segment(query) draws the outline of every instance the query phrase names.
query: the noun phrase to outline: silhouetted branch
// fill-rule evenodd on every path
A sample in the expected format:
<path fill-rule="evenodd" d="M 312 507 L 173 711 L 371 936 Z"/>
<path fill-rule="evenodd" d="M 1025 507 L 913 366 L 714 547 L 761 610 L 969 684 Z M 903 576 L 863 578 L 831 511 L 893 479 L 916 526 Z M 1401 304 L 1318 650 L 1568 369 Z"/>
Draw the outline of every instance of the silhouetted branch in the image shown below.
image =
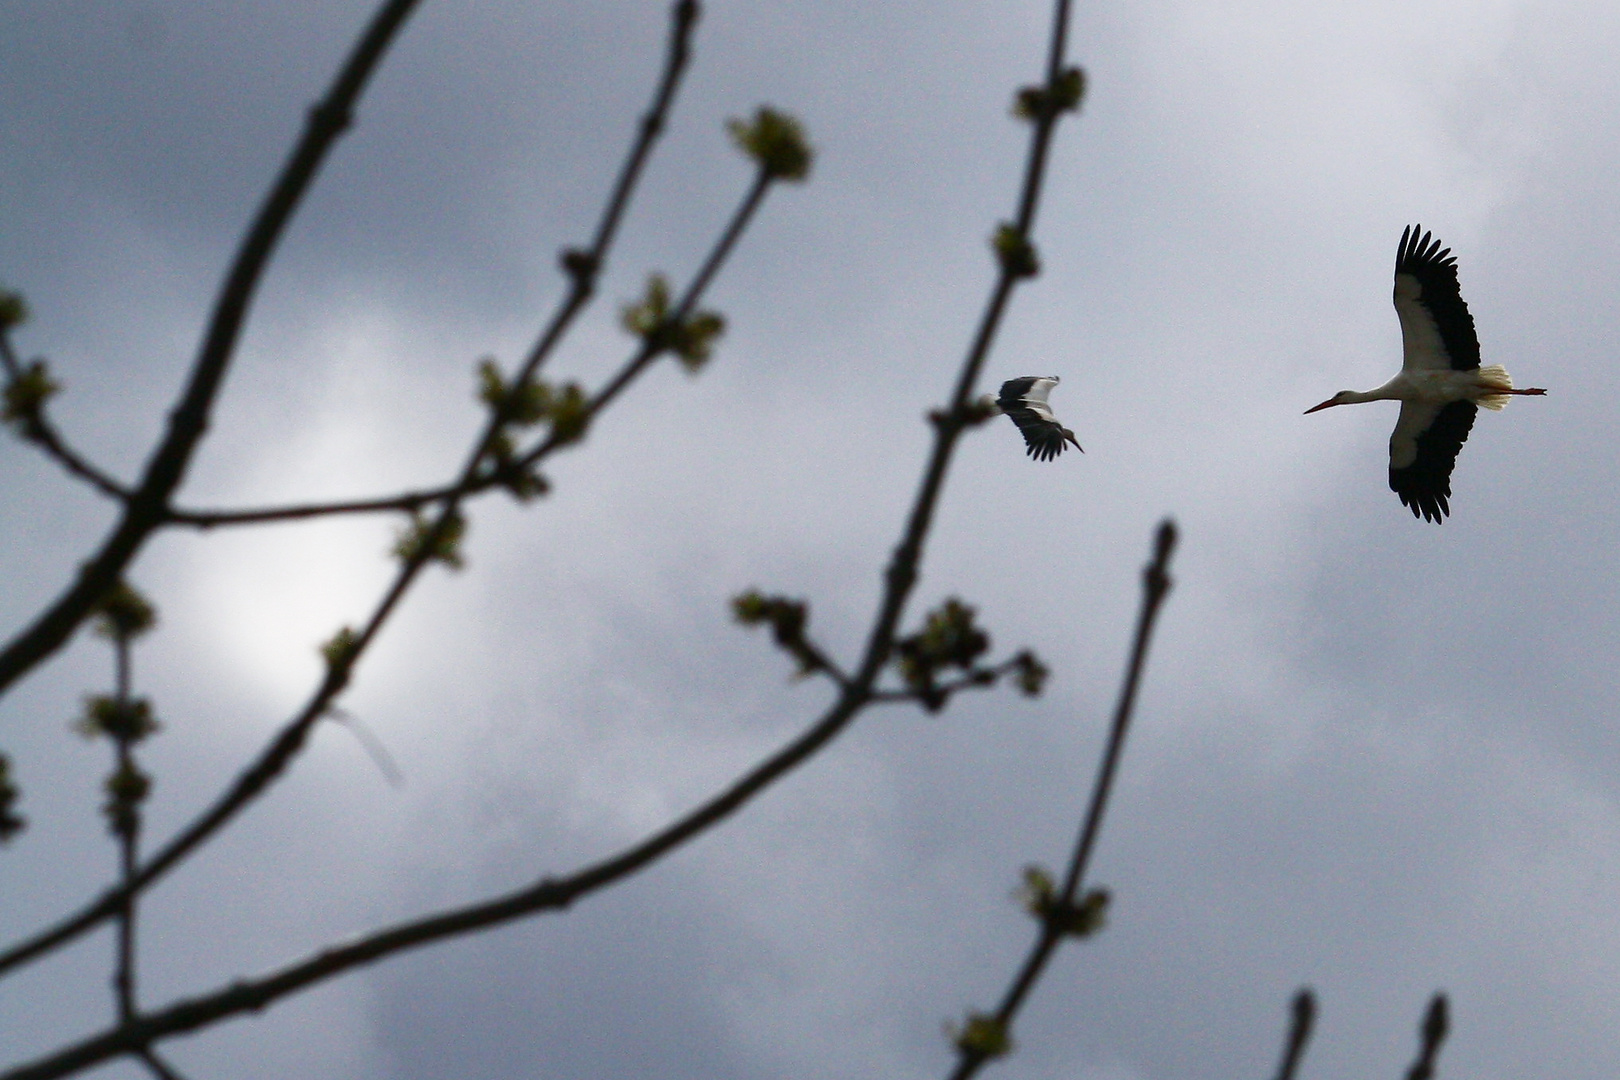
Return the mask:
<path fill-rule="evenodd" d="M 352 121 L 352 110 L 363 88 L 418 0 L 387 0 L 379 8 L 324 99 L 311 110 L 306 130 L 245 236 L 216 301 L 211 321 L 185 390 L 171 416 L 167 434 L 151 456 L 139 486 L 127 498 L 121 519 L 98 552 L 85 563 L 75 583 L 0 653 L 0 693 L 61 646 L 118 579 L 152 531 L 163 524 L 169 498 L 177 488 L 201 438 L 259 282 L 276 245 L 331 146 Z"/>
<path fill-rule="evenodd" d="M 1041 923 L 1035 942 L 994 1014 L 972 1014 L 956 1038 L 959 1060 L 952 1080 L 962 1080 L 975 1074 L 984 1062 L 1009 1050 L 1013 1020 L 1058 945 L 1066 936 L 1087 934 L 1096 928 L 1108 896 L 1100 891 L 1080 901 L 1079 890 L 1100 829 L 1128 729 L 1155 622 L 1172 583 L 1167 571 L 1176 540 L 1175 524 L 1166 519 L 1157 531 L 1153 558 L 1143 573 L 1143 595 L 1134 640 L 1111 728 L 1087 811 L 1060 893 L 1036 897 Z"/>
<path fill-rule="evenodd" d="M 590 299 L 625 210 L 658 136 L 662 133 L 679 84 L 690 59 L 690 38 L 702 10 L 696 0 L 680 0 L 672 7 L 672 25 L 665 62 L 654 99 L 638 125 L 639 134 L 621 168 L 589 249 L 568 248 L 560 255 L 560 264 L 571 280 L 570 292 L 543 333 L 538 337 L 515 381 L 519 386 L 531 380 L 560 341 L 565 330 Z M 442 500 L 495 486 L 495 477 L 485 476 L 469 484 L 465 481 L 436 488 L 371 499 L 236 511 L 175 509 L 167 514 L 170 522 L 207 529 L 225 525 L 253 524 L 349 514 L 383 512 L 415 512 Z M 594 403 L 593 412 L 613 395 L 606 394 Z M 482 458 L 488 447 L 481 443 L 474 457 Z M 694 292 L 701 295 L 706 279 Z M 609 386 L 613 394 L 623 386 Z"/>
<path fill-rule="evenodd" d="M 1309 1040 L 1313 1026 L 1317 1007 L 1313 992 L 1308 988 L 1301 988 L 1292 1000 L 1290 1029 L 1277 1074 L 1277 1080 L 1294 1080 L 1297 1069 Z"/>
<path fill-rule="evenodd" d="M 1437 992 L 1431 1000 L 1420 1029 L 1420 1049 L 1417 1057 L 1407 1073 L 1406 1080 L 1432 1080 L 1439 1051 L 1449 1029 L 1448 1005 L 1445 993 Z"/>
<path fill-rule="evenodd" d="M 168 511 L 165 519 L 169 523 L 207 530 L 217 527 L 282 522 L 342 515 L 387 512 L 411 513 L 419 511 L 456 493 L 457 485 L 444 485 L 440 487 L 375 498 L 339 502 L 302 504 L 278 507 L 232 510 L 197 510 L 178 508 Z"/>
<path fill-rule="evenodd" d="M 986 666 L 976 666 L 960 676 L 931 684 L 925 688 L 888 689 L 874 691 L 870 697 L 874 704 L 906 703 L 917 704 L 932 712 L 941 710 L 957 692 L 968 690 L 993 688 L 1005 677 L 1012 676 L 1017 679 L 1021 691 L 1027 696 L 1037 696 L 1047 674 L 1046 668 L 1027 650 L 999 664 Z"/>
<path fill-rule="evenodd" d="M 550 434 L 517 460 L 518 467 L 530 469 L 559 448 L 577 441 L 586 426 L 658 358 L 669 348 L 657 335 L 648 335 L 640 349 L 586 404 L 580 430 L 576 432 L 554 428 Z M 774 178 L 762 167 L 728 226 L 705 260 L 699 272 L 667 319 L 670 324 L 680 324 L 690 315 L 712 279 L 731 252 L 768 190 Z M 519 378 L 520 383 L 539 366 L 544 354 L 537 350 Z"/>
<path fill-rule="evenodd" d="M 56 430 L 45 412 L 45 398 L 57 388 L 46 378 L 42 360 L 37 362 L 36 376 L 45 380 L 45 393 L 26 405 L 23 411 L 14 415 L 14 405 L 10 398 L 9 388 L 19 386 L 29 374 L 18 359 L 9 339 L 8 327 L 0 323 L 0 369 L 4 369 L 8 382 L 8 398 L 5 411 L 7 419 L 17 424 L 21 435 L 26 439 L 37 444 L 71 474 L 77 476 L 102 493 L 121 502 L 127 502 L 131 495 L 126 487 L 73 450 Z M 17 306 L 16 318 L 24 317 L 20 298 L 9 296 L 12 303 Z"/>
<path fill-rule="evenodd" d="M 885 587 L 858 667 L 823 718 L 703 805 L 626 850 L 562 879 L 546 878 L 512 894 L 387 928 L 259 979 L 246 980 L 132 1020 L 6 1075 L 6 1080 L 58 1076 L 242 1012 L 256 1010 L 299 989 L 399 951 L 541 911 L 563 909 L 582 896 L 627 877 L 721 821 L 833 740 L 872 698 L 874 685 L 894 647 L 896 629 L 916 580 L 922 553 L 954 447 L 967 423 L 948 420 L 937 425 L 934 444 L 899 543 L 885 575 Z M 215 809 L 144 868 L 140 885 L 148 883 L 249 800 L 282 769 L 345 683 L 352 665 L 410 578 L 456 529 L 458 494 L 452 494 L 434 522 L 422 524 L 400 577 L 364 631 L 339 635 L 328 647 L 328 676 L 308 707 Z M 767 149 L 757 137 L 772 119 L 763 111 L 742 142 L 761 164 L 760 174 L 737 215 L 674 311 L 645 338 L 642 349 L 589 403 L 586 419 L 611 401 L 657 355 L 672 348 L 671 334 L 699 316 L 694 305 L 773 179 L 794 179 L 809 162 L 792 154 L 792 139 L 778 142 L 785 154 Z M 969 347 L 945 416 L 962 417 L 1014 286 L 1033 272 L 1029 259 L 1010 257 L 999 239 L 1000 271 L 983 317 Z M 600 260 L 592 253 L 566 252 L 563 265 L 575 276 L 577 286 L 514 380 L 515 388 L 526 385 L 577 307 Z M 1016 240 L 1025 250 L 1039 188 L 1052 126 L 1060 109 L 1052 107 L 1033 119 L 1032 147 L 1023 181 Z M 0 958 L 0 972 L 75 935 L 102 918 L 116 891 L 74 921 Z M 1058 84 L 1067 2 L 1058 0 L 1049 85 Z M 526 466 L 573 439 L 554 430 L 521 460 Z M 470 461 L 463 483 L 493 446 L 500 427 L 494 423 Z"/>
<path fill-rule="evenodd" d="M 149 1047 L 138 1052 L 138 1056 L 157 1080 L 183 1080 L 182 1076 L 173 1067 Z"/>
<path fill-rule="evenodd" d="M 493 412 L 482 435 L 475 441 L 459 481 L 451 488 L 433 521 L 423 523 L 397 575 L 360 632 L 344 631 L 326 649 L 327 673 L 303 709 L 293 717 L 220 798 L 152 857 L 128 883 L 112 889 L 82 910 L 0 954 L 0 974 L 58 948 L 117 913 L 128 898 L 164 875 L 264 791 L 282 772 L 303 747 L 313 727 L 347 685 L 356 664 L 423 567 L 443 555 L 445 542 L 459 523 L 459 500 L 476 478 L 505 421 Z M 653 120 L 644 118 L 639 138 L 598 230 L 598 245 L 608 243 L 630 187 L 623 177 L 638 177 L 646 154 L 646 145 L 658 131 L 688 52 L 685 42 L 698 12 L 692 0 L 681 0 L 675 6 L 669 64 L 660 83 Z M 573 275 L 573 286 L 541 335 L 518 382 L 539 365 L 588 297 L 596 269 L 603 263 L 607 251 L 600 246 L 580 257 L 568 252 L 563 261 Z M 690 311 L 759 206 L 770 179 L 762 170 L 723 232 L 681 304 L 679 312 Z M 597 409 L 626 385 L 658 351 L 657 343 L 648 339 L 641 346 L 594 403 Z M 590 273 L 573 270 L 582 256 L 591 263 Z M 568 441 L 554 438 L 554 446 Z"/>
<path fill-rule="evenodd" d="M 822 672 L 843 690 L 849 689 L 850 678 L 835 661 L 810 639 L 808 632 L 809 603 L 777 595 L 767 596 L 751 590 L 734 598 L 731 604 L 735 619 L 744 625 L 769 625 L 775 644 L 797 661 L 799 678 Z"/>

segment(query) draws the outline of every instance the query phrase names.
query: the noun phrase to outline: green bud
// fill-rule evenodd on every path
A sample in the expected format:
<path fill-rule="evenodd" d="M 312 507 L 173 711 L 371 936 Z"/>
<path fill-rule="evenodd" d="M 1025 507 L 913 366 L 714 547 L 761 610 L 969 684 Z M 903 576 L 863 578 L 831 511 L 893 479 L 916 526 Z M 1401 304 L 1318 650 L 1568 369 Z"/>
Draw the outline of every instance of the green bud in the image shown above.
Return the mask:
<path fill-rule="evenodd" d="M 732 598 L 731 604 L 735 618 L 744 625 L 756 625 L 769 617 L 770 601 L 755 589 Z"/>
<path fill-rule="evenodd" d="M 1089 937 L 1102 929 L 1106 923 L 1106 916 L 1111 897 L 1106 889 L 1096 889 L 1088 892 L 1077 904 L 1055 904 L 1047 916 L 1047 922 L 1063 935 L 1079 938 Z"/>
<path fill-rule="evenodd" d="M 806 140 L 801 126 L 795 118 L 765 106 L 760 106 L 751 122 L 735 118 L 728 121 L 727 128 L 738 147 L 758 164 L 768 177 L 779 180 L 801 181 L 807 177 L 813 158 L 813 153 Z"/>
<path fill-rule="evenodd" d="M 1050 115 L 1077 110 L 1085 92 L 1085 74 L 1079 67 L 1070 67 L 1059 74 L 1055 83 L 1047 86 L 1028 86 L 1020 89 L 1016 95 L 1013 109 L 1014 115 L 1022 119 L 1035 120 Z"/>
<path fill-rule="evenodd" d="M 161 726 L 155 718 L 149 701 L 145 699 L 120 699 L 107 695 L 86 696 L 84 712 L 73 726 L 77 732 L 87 738 L 105 737 L 121 743 L 136 743 L 155 733 Z"/>
<path fill-rule="evenodd" d="M 1078 109 L 1084 96 L 1086 88 L 1086 73 L 1078 66 L 1072 66 L 1062 72 L 1050 92 L 1052 100 L 1060 111 L 1073 111 Z"/>
<path fill-rule="evenodd" d="M 669 331 L 670 345 L 688 371 L 696 374 L 711 356 L 713 343 L 725 330 L 725 320 L 720 314 L 710 311 L 700 311 Z"/>
<path fill-rule="evenodd" d="M 479 398 L 491 408 L 500 422 L 529 427 L 543 418 L 550 404 L 551 388 L 542 381 L 536 380 L 513 386 L 506 383 L 495 360 L 487 357 L 480 361 L 478 366 Z"/>
<path fill-rule="evenodd" d="M 44 360 L 35 360 L 9 380 L 3 391 L 3 400 L 0 404 L 0 422 L 12 424 L 25 437 L 30 437 L 40 420 L 42 410 L 47 400 L 62 388 L 51 378 Z"/>
<path fill-rule="evenodd" d="M 1039 272 L 1039 261 L 1033 245 L 1016 226 L 1010 223 L 1001 223 L 993 237 L 992 244 L 1003 270 L 1014 277 L 1024 278 L 1036 276 Z"/>
<path fill-rule="evenodd" d="M 10 761 L 7 755 L 0 753 L 0 845 L 5 844 L 16 834 L 26 827 L 26 819 L 15 813 L 15 807 L 21 795 L 21 791 L 12 778 Z"/>
<path fill-rule="evenodd" d="M 649 276 L 646 292 L 642 300 L 624 306 L 622 310 L 622 324 L 632 335 L 651 340 L 662 331 L 669 309 L 670 291 L 667 279 L 661 274 L 655 273 Z"/>
<path fill-rule="evenodd" d="M 1056 892 L 1055 883 L 1049 871 L 1038 865 L 1032 864 L 1025 867 L 1020 888 L 1014 894 L 1032 915 L 1043 917 L 1054 901 Z"/>
<path fill-rule="evenodd" d="M 29 316 L 28 306 L 21 293 L 0 289 L 0 333 L 9 330 L 26 322 Z"/>
<path fill-rule="evenodd" d="M 825 665 L 809 643 L 805 635 L 808 622 L 808 604 L 803 601 L 792 600 L 780 595 L 763 595 L 757 591 L 752 590 L 733 598 L 731 605 L 737 621 L 745 625 L 769 624 L 776 644 L 798 661 L 800 677 L 821 669 Z"/>
<path fill-rule="evenodd" d="M 156 613 L 152 605 L 126 582 L 121 580 L 103 597 L 97 607 L 96 631 L 100 636 L 116 641 L 128 641 L 150 630 L 156 624 Z"/>
<path fill-rule="evenodd" d="M 111 831 L 117 836 L 128 837 L 136 831 L 139 822 L 138 809 L 150 792 L 151 784 L 150 778 L 140 771 L 132 761 L 125 759 L 103 784 L 108 797 L 102 811 L 108 818 Z"/>
<path fill-rule="evenodd" d="M 557 445 L 564 445 L 582 440 L 591 419 L 590 404 L 583 390 L 576 383 L 568 383 L 552 397 L 548 410 L 552 431 L 551 437 Z"/>
<path fill-rule="evenodd" d="M 435 523 L 428 521 L 418 513 L 413 512 L 410 524 L 401 531 L 392 552 L 403 561 L 439 561 L 453 569 L 459 569 L 464 565 L 459 546 L 466 529 L 465 519 L 457 512 L 439 526 L 435 537 Z"/>
<path fill-rule="evenodd" d="M 330 639 L 320 647 L 320 651 L 329 669 L 348 664 L 352 659 L 358 646 L 358 634 L 350 627 L 344 626 Z"/>
<path fill-rule="evenodd" d="M 567 248 L 559 255 L 559 262 L 563 269 L 579 284 L 587 285 L 600 269 L 600 262 L 591 252 L 576 248 Z"/>
<path fill-rule="evenodd" d="M 1030 651 L 1026 650 L 1017 655 L 1012 662 L 1015 678 L 1020 692 L 1029 697 L 1039 696 L 1050 673 L 1048 668 Z"/>
<path fill-rule="evenodd" d="M 1004 1056 L 1012 1050 L 1013 1044 L 1007 1026 L 993 1015 L 984 1013 L 970 1013 L 961 1026 L 949 1025 L 947 1031 L 955 1046 L 961 1053 L 980 1059 L 986 1059 Z"/>
<path fill-rule="evenodd" d="M 1110 898 L 1108 891 L 1103 889 L 1090 890 L 1078 903 L 1065 903 L 1057 893 L 1056 886 L 1049 872 L 1032 864 L 1024 869 L 1022 885 L 1015 895 L 1030 913 L 1061 935 L 1082 938 L 1090 936 L 1104 927 Z"/>

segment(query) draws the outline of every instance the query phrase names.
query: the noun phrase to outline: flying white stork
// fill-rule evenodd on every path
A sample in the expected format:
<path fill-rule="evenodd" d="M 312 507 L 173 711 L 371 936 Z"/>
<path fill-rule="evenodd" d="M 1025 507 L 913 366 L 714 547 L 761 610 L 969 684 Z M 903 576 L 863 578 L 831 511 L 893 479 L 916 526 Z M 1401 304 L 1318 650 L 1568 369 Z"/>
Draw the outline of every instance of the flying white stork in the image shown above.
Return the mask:
<path fill-rule="evenodd" d="M 1403 370 L 1386 384 L 1368 392 L 1343 391 L 1305 412 L 1309 413 L 1339 405 L 1379 400 L 1400 400 L 1400 415 L 1390 439 L 1389 486 L 1415 515 L 1439 524 L 1449 512 L 1450 478 L 1459 450 L 1469 434 L 1480 406 L 1500 411 L 1514 395 L 1544 395 L 1545 388 L 1515 389 L 1506 369 L 1497 364 L 1481 368 L 1479 346 L 1472 317 L 1460 295 L 1455 257 L 1418 224 L 1403 231 L 1396 262 L 1393 297 L 1403 336 Z"/>
<path fill-rule="evenodd" d="M 1009 416 L 1021 431 L 1026 442 L 1028 455 L 1037 460 L 1051 460 L 1061 454 L 1067 443 L 1072 443 L 1077 450 L 1083 451 L 1073 432 L 1059 423 L 1048 403 L 1049 394 L 1060 380 L 1057 376 L 1045 377 L 1028 376 L 1011 379 L 1002 384 L 998 398 L 994 400 L 992 408 Z"/>

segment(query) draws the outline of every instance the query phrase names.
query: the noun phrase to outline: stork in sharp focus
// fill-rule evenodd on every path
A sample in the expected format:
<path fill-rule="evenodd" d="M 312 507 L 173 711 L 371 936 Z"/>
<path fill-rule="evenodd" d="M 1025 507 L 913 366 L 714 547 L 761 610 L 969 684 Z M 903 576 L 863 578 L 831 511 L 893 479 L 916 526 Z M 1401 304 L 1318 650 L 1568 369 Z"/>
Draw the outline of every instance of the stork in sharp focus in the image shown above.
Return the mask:
<path fill-rule="evenodd" d="M 1056 377 L 1018 377 L 1002 383 L 998 397 L 992 402 L 985 397 L 993 412 L 1004 412 L 1018 426 L 1026 442 L 1028 455 L 1037 460 L 1050 460 L 1060 455 L 1068 442 L 1084 453 L 1073 432 L 1059 423 L 1048 403 L 1049 394 L 1060 380 Z"/>
<path fill-rule="evenodd" d="M 1366 392 L 1345 390 L 1305 412 L 1310 413 L 1333 406 L 1379 400 L 1400 400 L 1400 415 L 1390 439 L 1389 486 L 1415 515 L 1439 524 L 1449 512 L 1450 477 L 1457 456 L 1472 427 L 1479 407 L 1500 411 L 1514 395 L 1545 395 L 1542 388 L 1515 389 L 1506 369 L 1497 364 L 1481 368 L 1479 346 L 1472 317 L 1460 295 L 1455 257 L 1419 225 L 1404 230 L 1396 259 L 1393 299 L 1403 334 L 1403 370 L 1380 388 Z"/>

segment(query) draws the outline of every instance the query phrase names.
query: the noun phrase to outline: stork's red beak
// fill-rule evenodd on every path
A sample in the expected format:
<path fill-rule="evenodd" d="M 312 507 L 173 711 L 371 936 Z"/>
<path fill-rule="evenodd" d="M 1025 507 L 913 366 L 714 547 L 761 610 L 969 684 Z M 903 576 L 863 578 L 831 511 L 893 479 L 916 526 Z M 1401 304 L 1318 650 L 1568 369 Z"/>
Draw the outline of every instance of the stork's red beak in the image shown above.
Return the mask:
<path fill-rule="evenodd" d="M 1334 399 L 1329 399 L 1304 411 L 1306 415 L 1342 403 Z"/>

